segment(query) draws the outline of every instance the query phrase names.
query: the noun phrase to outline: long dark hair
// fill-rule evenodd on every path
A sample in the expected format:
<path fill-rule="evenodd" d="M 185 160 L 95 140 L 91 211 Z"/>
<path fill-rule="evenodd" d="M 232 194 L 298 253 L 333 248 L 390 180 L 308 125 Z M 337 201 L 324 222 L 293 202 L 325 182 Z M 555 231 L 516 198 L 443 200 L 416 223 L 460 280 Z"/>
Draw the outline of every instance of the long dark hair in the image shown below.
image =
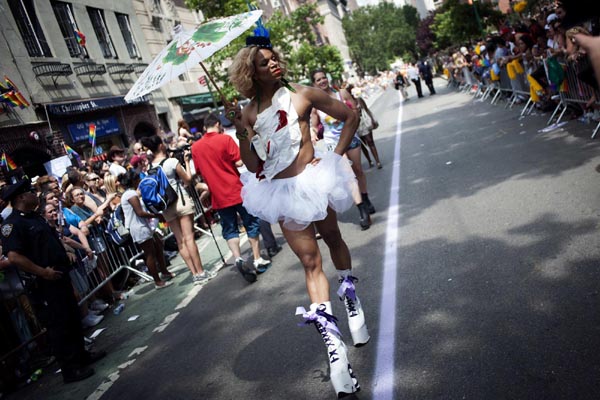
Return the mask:
<path fill-rule="evenodd" d="M 125 173 L 120 174 L 117 178 L 117 180 L 124 189 L 135 189 L 140 180 L 139 173 L 134 169 L 130 169 Z"/>
<path fill-rule="evenodd" d="M 161 138 L 157 135 L 155 135 L 148 137 L 144 137 L 140 140 L 143 146 L 147 148 L 154 153 L 156 152 L 162 143 L 163 143 Z"/>

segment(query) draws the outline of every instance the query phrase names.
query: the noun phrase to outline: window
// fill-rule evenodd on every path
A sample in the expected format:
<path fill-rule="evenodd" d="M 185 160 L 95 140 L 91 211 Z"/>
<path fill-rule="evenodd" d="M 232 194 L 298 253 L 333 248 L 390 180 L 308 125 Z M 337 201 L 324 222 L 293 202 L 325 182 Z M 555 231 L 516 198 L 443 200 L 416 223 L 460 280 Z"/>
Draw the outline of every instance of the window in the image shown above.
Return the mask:
<path fill-rule="evenodd" d="M 131 27 L 128 15 L 125 14 L 115 13 L 117 18 L 118 23 L 126 45 L 130 58 L 142 58 L 137 48 Z"/>
<path fill-rule="evenodd" d="M 36 15 L 32 0 L 8 0 L 10 8 L 28 53 L 32 57 L 53 57 Z"/>
<path fill-rule="evenodd" d="M 158 14 L 163 14 L 163 8 L 162 10 L 161 0 L 153 0 L 153 13 Z"/>
<path fill-rule="evenodd" d="M 73 15 L 71 4 L 57 1 L 51 3 L 64 39 L 70 54 L 73 57 L 87 57 L 87 51 L 84 46 L 81 46 L 77 41 L 75 32 L 79 30 Z"/>
<path fill-rule="evenodd" d="M 103 11 L 99 9 L 88 7 L 88 13 L 90 17 L 94 31 L 98 39 L 104 58 L 118 58 L 117 54 L 113 45 L 112 40 L 108 31 Z"/>

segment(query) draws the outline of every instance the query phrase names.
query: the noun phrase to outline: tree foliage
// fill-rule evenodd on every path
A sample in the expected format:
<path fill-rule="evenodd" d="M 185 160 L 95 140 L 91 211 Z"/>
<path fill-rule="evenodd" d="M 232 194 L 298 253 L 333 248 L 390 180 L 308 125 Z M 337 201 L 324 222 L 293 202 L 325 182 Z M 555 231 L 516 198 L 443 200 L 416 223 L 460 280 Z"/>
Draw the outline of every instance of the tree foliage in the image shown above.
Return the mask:
<path fill-rule="evenodd" d="M 287 78 L 292 81 L 299 81 L 309 78 L 310 71 L 319 68 L 324 68 L 335 78 L 340 78 L 343 71 L 343 60 L 338 49 L 330 45 L 318 46 L 315 31 L 316 26 L 323 22 L 323 18 L 318 12 L 316 4 L 306 4 L 298 8 L 290 14 L 286 16 L 277 10 L 268 20 L 263 19 L 263 23 L 270 32 L 271 42 L 276 49 L 281 52 L 288 65 L 288 71 Z M 227 46 L 210 57 L 205 64 L 214 79 L 222 84 L 221 89 L 226 98 L 230 100 L 240 96 L 230 84 L 227 75 L 227 68 L 235 55 L 245 44 L 245 34 L 234 40 Z M 247 3 L 243 0 L 222 1 L 206 0 L 185 0 L 188 7 L 196 9 L 200 8 L 206 17 L 212 16 L 217 17 L 232 15 L 248 11 Z"/>
<path fill-rule="evenodd" d="M 417 49 L 415 44 L 416 32 L 419 22 L 418 12 L 415 7 L 409 6 L 398 7 L 391 3 L 383 2 L 375 6 L 361 7 L 343 19 L 342 23 L 351 56 L 360 71 L 374 74 L 378 71 L 388 69 L 391 62 L 398 57 L 408 59 L 414 57 Z"/>
<path fill-rule="evenodd" d="M 481 37 L 488 26 L 497 26 L 504 16 L 501 13 L 493 8 L 491 4 L 478 1 L 470 5 L 466 3 L 460 3 L 459 0 L 448 0 L 434 15 L 434 20 L 432 25 L 430 25 L 432 31 L 435 36 L 434 42 L 434 46 L 439 49 L 443 49 L 452 46 L 457 46 L 472 39 Z"/>
<path fill-rule="evenodd" d="M 195 10 L 201 10 L 205 18 L 209 19 L 233 15 L 248 11 L 246 0 L 185 0 L 185 3 L 188 8 Z"/>
<path fill-rule="evenodd" d="M 435 18 L 436 13 L 435 11 L 429 13 L 426 18 L 420 21 L 417 29 L 416 36 L 416 41 L 419 52 L 421 56 L 425 56 L 430 54 L 434 44 L 435 36 L 431 28 Z"/>

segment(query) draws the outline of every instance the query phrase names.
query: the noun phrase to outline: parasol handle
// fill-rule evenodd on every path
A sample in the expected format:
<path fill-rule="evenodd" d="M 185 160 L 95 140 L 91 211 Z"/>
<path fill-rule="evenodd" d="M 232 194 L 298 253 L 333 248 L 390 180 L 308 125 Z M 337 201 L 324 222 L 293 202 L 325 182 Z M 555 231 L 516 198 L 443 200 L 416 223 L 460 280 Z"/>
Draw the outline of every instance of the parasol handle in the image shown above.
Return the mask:
<path fill-rule="evenodd" d="M 230 106 L 229 102 L 226 99 L 219 87 L 214 81 L 212 77 L 209 73 L 203 62 L 199 62 L 200 65 L 204 71 L 206 75 L 219 94 L 224 105 L 229 106 Z"/>

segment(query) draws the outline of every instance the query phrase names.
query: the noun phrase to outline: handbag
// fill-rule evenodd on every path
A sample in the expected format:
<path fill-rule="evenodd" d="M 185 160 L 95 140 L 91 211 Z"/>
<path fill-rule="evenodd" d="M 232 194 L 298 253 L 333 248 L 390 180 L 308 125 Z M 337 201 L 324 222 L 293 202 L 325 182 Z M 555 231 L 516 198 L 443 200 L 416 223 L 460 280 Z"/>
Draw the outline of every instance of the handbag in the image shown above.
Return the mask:
<path fill-rule="evenodd" d="M 361 108 L 360 119 L 359 125 L 357 131 L 357 132 L 359 136 L 364 136 L 368 134 L 372 130 L 373 122 L 371 118 L 364 109 L 365 108 Z"/>

